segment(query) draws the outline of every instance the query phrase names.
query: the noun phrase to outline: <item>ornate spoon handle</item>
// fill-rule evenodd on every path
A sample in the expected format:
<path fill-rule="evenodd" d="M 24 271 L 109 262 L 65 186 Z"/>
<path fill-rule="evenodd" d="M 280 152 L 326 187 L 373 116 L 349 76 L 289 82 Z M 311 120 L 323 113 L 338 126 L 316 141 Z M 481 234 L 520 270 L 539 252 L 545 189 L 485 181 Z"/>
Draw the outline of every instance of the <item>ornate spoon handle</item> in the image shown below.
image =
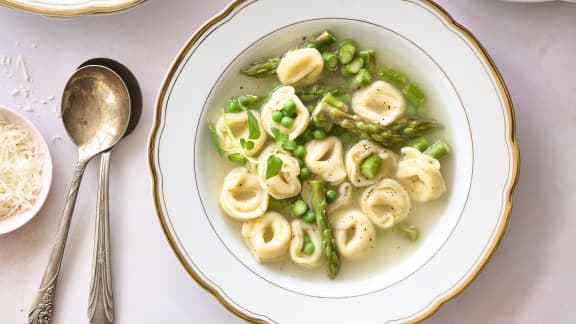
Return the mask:
<path fill-rule="evenodd" d="M 49 324 L 52 319 L 54 298 L 58 276 L 59 275 L 61 263 L 64 252 L 72 216 L 76 201 L 79 188 L 87 162 L 80 160 L 77 164 L 65 205 L 60 221 L 49 260 L 43 276 L 39 290 L 28 314 L 28 320 L 29 324 Z"/>
<path fill-rule="evenodd" d="M 109 324 L 113 323 L 114 317 L 114 313 L 111 272 L 111 267 L 109 221 L 109 205 L 108 200 L 110 151 L 103 153 L 101 157 L 97 199 L 98 204 L 97 208 L 96 217 L 95 236 L 93 262 L 93 267 L 89 294 L 88 315 L 89 323 L 96 324 Z"/>

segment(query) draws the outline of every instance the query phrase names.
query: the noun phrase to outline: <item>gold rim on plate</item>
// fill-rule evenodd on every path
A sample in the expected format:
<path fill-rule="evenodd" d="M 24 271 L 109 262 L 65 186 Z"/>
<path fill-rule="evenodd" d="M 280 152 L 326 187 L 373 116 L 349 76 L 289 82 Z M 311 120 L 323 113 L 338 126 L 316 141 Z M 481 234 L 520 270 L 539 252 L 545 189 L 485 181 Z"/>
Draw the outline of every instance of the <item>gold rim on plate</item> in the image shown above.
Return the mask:
<path fill-rule="evenodd" d="M 486 61 L 504 99 L 506 108 L 509 115 L 509 129 L 508 138 L 510 142 L 512 154 L 512 168 L 510 172 L 512 179 L 511 183 L 507 189 L 507 200 L 503 215 L 503 219 L 497 227 L 495 237 L 477 265 L 458 286 L 453 287 L 443 296 L 436 299 L 419 312 L 409 319 L 409 323 L 420 322 L 435 313 L 441 305 L 455 297 L 470 285 L 487 264 L 500 243 L 508 224 L 512 207 L 512 197 L 517 184 L 520 166 L 520 155 L 516 137 L 515 116 L 511 97 L 502 77 L 493 60 L 479 41 L 467 28 L 458 22 L 441 6 L 433 0 L 421 0 L 438 13 L 444 17 L 446 21 L 462 33 Z M 162 104 L 167 93 L 169 83 L 187 53 L 201 36 L 209 29 L 230 15 L 233 11 L 248 0 L 234 0 L 225 9 L 202 25 L 189 39 L 173 61 L 160 87 L 155 106 L 154 118 L 148 142 L 148 160 L 152 178 L 152 190 L 156 213 L 164 233 L 173 251 L 181 264 L 196 282 L 210 293 L 226 308 L 237 316 L 252 323 L 268 323 L 243 312 L 230 303 L 213 287 L 202 279 L 186 262 L 170 232 L 161 209 L 161 203 L 158 188 L 159 183 L 157 174 L 154 168 L 154 157 L 155 145 L 154 140 L 159 130 Z"/>
<path fill-rule="evenodd" d="M 113 13 L 129 9 L 146 1 L 147 0 L 125 0 L 119 3 L 104 3 L 92 0 L 88 0 L 78 4 L 57 5 L 41 1 L 35 1 L 35 3 L 31 3 L 31 1 L 13 0 L 0 0 L 0 5 L 7 7 L 21 10 L 52 17 L 74 17 L 83 15 L 100 14 Z"/>

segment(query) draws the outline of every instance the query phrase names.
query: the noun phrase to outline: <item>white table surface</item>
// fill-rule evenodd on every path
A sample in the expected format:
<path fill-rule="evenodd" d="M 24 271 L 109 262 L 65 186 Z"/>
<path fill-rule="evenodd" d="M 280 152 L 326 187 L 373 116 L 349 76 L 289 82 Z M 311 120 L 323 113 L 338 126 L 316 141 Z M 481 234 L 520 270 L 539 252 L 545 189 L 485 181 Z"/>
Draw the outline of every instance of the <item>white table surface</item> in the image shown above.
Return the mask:
<path fill-rule="evenodd" d="M 12 56 L 12 66 L 0 68 L 0 105 L 21 109 L 29 106 L 33 111 L 24 113 L 37 125 L 49 143 L 54 161 L 54 179 L 51 192 L 43 210 L 35 219 L 17 231 L 0 237 L 0 324 L 25 323 L 28 309 L 38 287 L 47 260 L 76 160 L 75 147 L 67 137 L 57 113 L 63 86 L 74 69 L 85 60 L 95 57 L 110 57 L 125 63 L 140 81 L 144 97 L 144 110 L 139 126 L 113 154 L 111 168 L 111 213 L 114 293 L 117 323 L 243 323 L 230 313 L 188 275 L 170 249 L 155 214 L 147 156 L 147 143 L 157 91 L 171 62 L 190 35 L 206 20 L 223 9 L 227 1 L 155 0 L 120 14 L 72 19 L 51 19 L 0 7 L 0 56 Z M 509 88 L 515 105 L 518 137 L 521 153 L 521 173 L 508 230 L 492 260 L 464 292 L 444 305 L 426 323 L 574 323 L 574 302 L 576 298 L 576 227 L 575 204 L 576 182 L 574 141 L 576 137 L 576 4 L 553 2 L 542 4 L 503 3 L 496 0 L 438 0 L 458 21 L 469 28 L 485 46 L 499 68 Z M 98 162 L 89 165 L 81 187 L 59 281 L 54 323 L 85 323 L 91 265 Z M 22 55 L 29 68 L 31 79 L 28 83 L 14 66 L 17 55 Z M 11 94 L 14 88 L 30 88 L 29 96 Z M 56 100 L 42 102 L 54 95 Z"/>

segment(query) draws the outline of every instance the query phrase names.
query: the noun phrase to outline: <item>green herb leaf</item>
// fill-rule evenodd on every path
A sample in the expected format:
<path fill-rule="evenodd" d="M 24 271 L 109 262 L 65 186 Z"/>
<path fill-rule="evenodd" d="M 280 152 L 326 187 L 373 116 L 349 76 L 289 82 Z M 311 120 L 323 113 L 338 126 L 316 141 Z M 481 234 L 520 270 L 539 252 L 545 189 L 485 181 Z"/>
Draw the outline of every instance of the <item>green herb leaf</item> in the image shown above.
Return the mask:
<path fill-rule="evenodd" d="M 403 224 L 402 224 L 398 226 L 398 230 L 404 234 L 405 238 L 411 242 L 415 242 L 419 239 L 420 233 L 417 227 L 413 225 Z"/>
<path fill-rule="evenodd" d="M 256 118 L 250 110 L 244 107 L 241 108 L 247 113 L 247 114 L 249 134 L 248 139 L 257 139 L 261 136 L 261 131 L 258 122 Z"/>
<path fill-rule="evenodd" d="M 212 141 L 214 144 L 220 157 L 222 157 L 224 156 L 225 150 L 221 147 L 219 136 L 215 129 L 215 127 L 213 124 L 209 124 L 209 130 Z"/>
<path fill-rule="evenodd" d="M 247 140 L 243 138 L 240 139 L 240 144 L 242 147 L 243 148 L 247 150 L 250 150 L 254 148 L 254 142 L 251 140 Z"/>
<path fill-rule="evenodd" d="M 279 174 L 281 170 L 283 162 L 277 155 L 273 154 L 268 157 L 267 162 L 266 176 L 264 177 L 267 179 L 271 178 Z"/>
<path fill-rule="evenodd" d="M 243 165 L 247 163 L 247 158 L 243 155 L 240 153 L 233 153 L 229 155 L 228 158 L 231 162 L 237 162 L 243 164 Z"/>
<path fill-rule="evenodd" d="M 274 138 L 277 142 L 281 144 L 288 141 L 289 139 L 288 135 L 281 133 L 279 129 L 274 127 L 270 129 L 271 130 L 273 134 Z"/>

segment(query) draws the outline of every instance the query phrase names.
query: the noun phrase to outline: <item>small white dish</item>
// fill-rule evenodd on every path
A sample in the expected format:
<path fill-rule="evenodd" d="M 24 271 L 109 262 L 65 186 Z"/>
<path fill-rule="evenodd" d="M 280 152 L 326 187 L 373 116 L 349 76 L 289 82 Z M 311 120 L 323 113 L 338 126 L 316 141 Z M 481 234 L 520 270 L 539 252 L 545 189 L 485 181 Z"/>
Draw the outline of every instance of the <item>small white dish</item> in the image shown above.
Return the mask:
<path fill-rule="evenodd" d="M 35 125 L 22 115 L 10 109 L 0 106 L 0 120 L 10 124 L 13 124 L 22 129 L 28 130 L 30 135 L 35 143 L 38 151 L 42 158 L 42 187 L 38 196 L 32 208 L 22 213 L 4 218 L 0 218 L 0 235 L 11 232 L 21 227 L 31 220 L 40 210 L 46 199 L 50 189 L 52 180 L 53 168 L 50 152 L 48 146 L 43 137 Z"/>
<path fill-rule="evenodd" d="M 73 17 L 81 15 L 111 13 L 127 9 L 137 5 L 146 0 L 0 0 L 0 5 L 49 16 L 60 17 Z"/>

